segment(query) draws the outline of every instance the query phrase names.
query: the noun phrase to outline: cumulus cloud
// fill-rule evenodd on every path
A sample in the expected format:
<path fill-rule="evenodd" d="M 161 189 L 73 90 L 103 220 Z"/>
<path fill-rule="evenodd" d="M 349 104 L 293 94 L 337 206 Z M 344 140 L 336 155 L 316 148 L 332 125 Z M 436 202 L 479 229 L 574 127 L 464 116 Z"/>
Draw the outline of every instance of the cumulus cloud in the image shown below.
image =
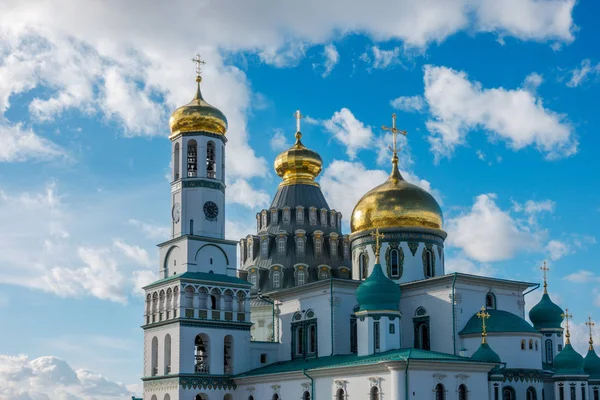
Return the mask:
<path fill-rule="evenodd" d="M 270 141 L 270 145 L 272 150 L 275 151 L 282 151 L 290 147 L 291 146 L 289 142 L 288 141 L 288 137 L 287 137 L 282 129 L 275 129 L 275 131 Z"/>
<path fill-rule="evenodd" d="M 114 240 L 114 246 L 123 252 L 123 254 L 133 261 L 139 265 L 148 267 L 154 264 L 147 251 L 141 247 L 136 245 L 132 245 L 128 244 L 121 240 Z"/>
<path fill-rule="evenodd" d="M 496 203 L 497 195 L 489 193 L 477 196 L 473 205 L 469 211 L 447 221 L 446 228 L 448 232 L 448 243 L 463 250 L 468 257 L 478 262 L 491 262 L 511 259 L 517 252 L 538 250 L 543 233 L 533 230 L 531 226 L 521 224 L 510 214 L 510 210 L 502 210 Z"/>
<path fill-rule="evenodd" d="M 479 275 L 483 276 L 492 277 L 496 275 L 497 271 L 493 268 L 491 264 L 485 263 L 475 263 L 467 258 L 459 257 L 450 257 L 445 260 L 445 274 L 456 272 L 475 275 Z"/>
<path fill-rule="evenodd" d="M 324 60 L 322 65 L 320 64 L 313 64 L 313 69 L 323 69 L 321 75 L 324 79 L 329 75 L 335 66 L 339 61 L 340 56 L 336 48 L 333 44 L 329 44 L 324 47 L 323 56 Z"/>
<path fill-rule="evenodd" d="M 546 246 L 546 249 L 550 256 L 551 260 L 555 261 L 561 258 L 566 255 L 570 254 L 571 250 L 566 243 L 558 240 L 550 240 Z"/>
<path fill-rule="evenodd" d="M 393 108 L 403 111 L 410 112 L 421 112 L 425 107 L 425 103 L 422 96 L 417 95 L 415 96 L 401 96 L 397 98 L 392 100 L 390 103 Z"/>
<path fill-rule="evenodd" d="M 600 73 L 600 62 L 593 65 L 590 59 L 584 59 L 581 63 L 579 67 L 573 69 L 570 73 L 571 76 L 569 80 L 566 84 L 570 87 L 575 87 L 579 86 L 584 83 L 588 79 L 597 77 Z"/>
<path fill-rule="evenodd" d="M 163 241 L 169 239 L 171 236 L 171 228 L 167 226 L 157 225 L 153 223 L 144 222 L 134 219 L 129 219 L 128 223 L 133 226 L 140 229 L 141 232 L 149 239 L 155 240 L 159 240 Z"/>
<path fill-rule="evenodd" d="M 558 260 L 567 255 L 573 254 L 579 250 L 585 250 L 589 244 L 595 244 L 596 240 L 595 237 L 585 235 L 571 234 L 565 234 L 559 239 L 550 240 L 546 246 L 546 251 L 551 259 L 555 261 Z"/>
<path fill-rule="evenodd" d="M 396 47 L 390 50 L 383 50 L 377 46 L 372 46 L 369 50 L 361 55 L 360 59 L 370 65 L 369 69 L 386 69 L 397 65 L 401 65 L 401 60 L 402 50 L 400 47 Z"/>
<path fill-rule="evenodd" d="M 12 356 L 6 355 L 0 355 L 0 398 L 29 400 L 38 399 L 58 400 L 63 399 L 92 399 L 105 400 L 128 397 L 135 395 L 121 383 L 110 381 L 101 375 L 85 369 L 73 369 L 66 361 L 54 356 L 45 356 L 31 359 L 25 355 Z"/>
<path fill-rule="evenodd" d="M 481 129 L 487 132 L 495 138 L 503 139 L 514 151 L 529 146 L 533 146 L 550 158 L 567 157 L 576 153 L 578 144 L 572 128 L 563 115 L 544 108 L 542 99 L 524 88 L 510 89 L 500 88 L 486 89 L 478 82 L 469 80 L 466 74 L 449 68 L 428 65 L 424 69 L 425 92 L 424 96 L 429 108 L 431 117 L 426 124 L 430 134 L 429 140 L 436 159 L 451 156 L 457 146 L 464 145 L 469 132 Z"/>
<path fill-rule="evenodd" d="M 373 138 L 373 132 L 371 127 L 367 126 L 356 118 L 350 110 L 343 107 L 340 111 L 336 111 L 330 119 L 324 121 L 324 126 L 328 132 L 332 134 L 335 139 L 346 146 L 346 152 L 350 159 L 355 159 L 357 152 L 361 149 L 368 148 Z"/>
<path fill-rule="evenodd" d="M 579 270 L 575 272 L 564 277 L 563 279 L 575 283 L 581 283 L 600 282 L 600 275 L 588 270 Z"/>
<path fill-rule="evenodd" d="M 252 209 L 268 207 L 270 201 L 270 197 L 268 193 L 261 189 L 254 189 L 247 180 L 241 179 L 237 179 L 228 185 L 227 192 L 228 190 L 228 200 L 230 204 L 239 204 Z"/>
<path fill-rule="evenodd" d="M 49 140 L 38 135 L 31 129 L 24 128 L 22 124 L 12 125 L 2 121 L 0 116 L 0 162 L 20 162 L 30 160 L 48 160 L 60 158 L 65 158 L 67 155 L 66 151 L 56 144 Z"/>

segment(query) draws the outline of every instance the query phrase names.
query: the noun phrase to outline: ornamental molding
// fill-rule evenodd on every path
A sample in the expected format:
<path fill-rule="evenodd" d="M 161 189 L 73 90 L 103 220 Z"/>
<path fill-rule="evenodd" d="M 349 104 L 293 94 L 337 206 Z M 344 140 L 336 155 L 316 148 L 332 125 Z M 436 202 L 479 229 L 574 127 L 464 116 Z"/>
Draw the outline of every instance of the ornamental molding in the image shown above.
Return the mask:
<path fill-rule="evenodd" d="M 303 391 L 307 391 L 310 390 L 311 386 L 311 383 L 309 382 L 305 382 L 301 384 L 301 385 L 303 389 Z"/>
<path fill-rule="evenodd" d="M 246 389 L 251 396 L 254 393 L 255 389 L 253 386 L 251 386 Z"/>
<path fill-rule="evenodd" d="M 436 383 L 442 383 L 444 379 L 447 376 L 444 374 L 433 374 L 433 376 L 435 380 Z"/>
<path fill-rule="evenodd" d="M 443 246 L 442 246 L 438 244 L 439 245 L 436 245 L 438 253 L 439 259 L 442 260 L 443 254 Z"/>
<path fill-rule="evenodd" d="M 380 386 L 382 378 L 380 377 L 368 377 L 369 383 L 370 383 L 370 387 L 376 387 L 381 390 Z"/>
<path fill-rule="evenodd" d="M 272 385 L 271 387 L 273 390 L 273 394 L 278 394 L 279 396 L 279 391 L 281 386 L 279 385 Z"/>
<path fill-rule="evenodd" d="M 392 241 L 401 242 L 409 242 L 428 243 L 443 246 L 444 241 L 444 237 L 432 233 L 408 231 L 400 232 L 397 231 L 391 232 L 384 230 L 385 237 L 382 242 L 383 243 Z M 352 240 L 355 246 L 374 242 L 373 238 L 370 235 L 370 231 L 366 231 L 366 232 L 357 237 L 353 237 Z"/>
<path fill-rule="evenodd" d="M 229 390 L 234 390 L 238 387 L 234 380 L 228 377 L 220 377 L 204 376 L 206 377 L 190 378 L 187 377 L 179 379 L 179 383 L 183 389 L 191 389 L 218 390 L 222 389 Z"/>
<path fill-rule="evenodd" d="M 175 390 L 178 388 L 179 380 L 178 378 L 172 378 L 168 379 L 164 379 L 149 381 L 144 382 L 143 386 L 145 392 L 155 392 L 169 390 Z"/>
<path fill-rule="evenodd" d="M 419 243 L 417 242 L 408 242 L 408 246 L 410 250 L 413 257 L 415 256 L 419 246 Z"/>
<path fill-rule="evenodd" d="M 225 188 L 224 184 L 219 181 L 207 180 L 200 178 L 186 178 L 182 182 L 182 188 L 208 188 L 212 189 L 219 190 L 223 193 L 225 192 Z"/>

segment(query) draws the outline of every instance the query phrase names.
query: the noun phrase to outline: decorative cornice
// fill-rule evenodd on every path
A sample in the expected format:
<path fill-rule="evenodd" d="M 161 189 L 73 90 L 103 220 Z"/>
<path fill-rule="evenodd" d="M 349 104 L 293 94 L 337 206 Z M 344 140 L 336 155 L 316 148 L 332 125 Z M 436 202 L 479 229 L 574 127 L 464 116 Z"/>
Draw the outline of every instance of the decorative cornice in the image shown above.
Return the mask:
<path fill-rule="evenodd" d="M 143 329 L 151 331 L 155 328 L 174 323 L 178 323 L 182 326 L 186 326 L 210 328 L 216 328 L 238 330 L 250 330 L 252 323 L 248 322 L 223 321 L 219 320 L 201 320 L 181 318 L 175 318 L 177 319 L 172 319 L 141 326 Z"/>
<path fill-rule="evenodd" d="M 222 134 L 217 134 L 209 132 L 203 131 L 194 131 L 192 132 L 177 132 L 168 137 L 172 141 L 173 141 L 182 136 L 206 136 L 223 141 L 225 143 L 227 142 L 227 138 Z"/>

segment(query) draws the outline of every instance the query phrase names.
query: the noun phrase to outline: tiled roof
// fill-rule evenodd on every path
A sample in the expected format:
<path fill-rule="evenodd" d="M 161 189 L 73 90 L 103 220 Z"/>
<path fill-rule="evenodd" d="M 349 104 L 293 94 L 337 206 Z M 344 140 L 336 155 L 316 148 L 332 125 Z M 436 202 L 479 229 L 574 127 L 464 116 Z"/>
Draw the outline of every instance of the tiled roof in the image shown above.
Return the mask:
<path fill-rule="evenodd" d="M 531 333 L 539 333 L 530 324 L 520 317 L 512 313 L 502 310 L 487 309 L 490 316 L 486 323 L 488 333 L 504 333 L 508 332 Z M 475 313 L 469 320 L 463 329 L 459 333 L 459 335 L 476 334 L 482 334 L 481 321 Z"/>
<path fill-rule="evenodd" d="M 484 362 L 470 359 L 470 358 L 412 348 L 392 350 L 367 356 L 359 356 L 355 354 L 337 355 L 280 362 L 246 372 L 236 377 L 243 377 L 291 372 L 297 371 L 323 369 L 345 366 L 354 366 L 380 363 L 390 361 L 423 360 L 442 362 L 457 362 L 486 363 Z"/>
<path fill-rule="evenodd" d="M 199 272 L 189 272 L 189 271 L 182 274 L 177 275 L 173 275 L 154 282 L 144 287 L 144 289 L 150 287 L 167 282 L 173 281 L 177 279 L 190 280 L 195 280 L 211 282 L 250 286 L 252 285 L 248 282 L 239 278 L 226 275 L 222 274 Z"/>

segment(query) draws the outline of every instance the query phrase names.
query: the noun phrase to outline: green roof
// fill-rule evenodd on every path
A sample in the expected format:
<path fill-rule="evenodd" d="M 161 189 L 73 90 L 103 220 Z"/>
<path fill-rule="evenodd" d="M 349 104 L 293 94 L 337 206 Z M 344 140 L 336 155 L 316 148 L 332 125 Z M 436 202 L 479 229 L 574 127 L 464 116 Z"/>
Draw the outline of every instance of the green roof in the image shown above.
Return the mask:
<path fill-rule="evenodd" d="M 161 279 L 150 284 L 144 287 L 144 289 L 160 284 L 178 279 L 191 280 L 197 280 L 202 281 L 224 283 L 249 286 L 252 284 L 237 277 L 232 277 L 227 275 L 221 274 L 201 272 L 189 272 L 189 271 L 182 274 L 169 276 L 169 277 Z"/>
<path fill-rule="evenodd" d="M 563 319 L 563 311 L 559 306 L 552 302 L 547 292 L 545 291 L 539 303 L 534 306 L 530 311 L 529 318 L 536 329 L 560 329 Z"/>
<path fill-rule="evenodd" d="M 487 309 L 490 316 L 486 323 L 488 333 L 506 333 L 510 332 L 521 333 L 539 333 L 530 324 L 520 317 L 512 313 L 503 310 Z M 463 329 L 459 333 L 459 335 L 478 334 L 482 333 L 481 321 L 475 313 L 469 320 Z"/>
<path fill-rule="evenodd" d="M 475 353 L 470 357 L 475 360 L 486 362 L 495 363 L 501 363 L 501 360 L 498 354 L 492 350 L 488 343 L 482 343 Z"/>
<path fill-rule="evenodd" d="M 357 301 L 360 306 L 360 311 L 393 310 L 398 310 L 401 293 L 400 287 L 386 276 L 383 272 L 380 264 L 377 262 L 368 278 L 360 284 L 356 291 L 356 297 Z"/>
<path fill-rule="evenodd" d="M 561 352 L 556 355 L 554 359 L 554 366 L 556 371 L 556 375 L 586 375 L 583 369 L 584 361 L 582 356 L 574 350 L 570 343 L 567 343 Z"/>
<path fill-rule="evenodd" d="M 600 359 L 593 348 L 591 346 L 584 360 L 584 372 L 589 375 L 589 379 L 595 380 L 600 379 Z"/>
<path fill-rule="evenodd" d="M 398 349 L 366 356 L 359 356 L 355 354 L 335 355 L 331 356 L 292 360 L 274 363 L 267 366 L 252 370 L 235 377 L 243 377 L 291 372 L 306 370 L 326 369 L 344 366 L 357 366 L 392 361 L 421 360 L 439 362 L 457 362 L 488 363 L 477 360 L 473 360 L 470 358 L 412 348 Z"/>

